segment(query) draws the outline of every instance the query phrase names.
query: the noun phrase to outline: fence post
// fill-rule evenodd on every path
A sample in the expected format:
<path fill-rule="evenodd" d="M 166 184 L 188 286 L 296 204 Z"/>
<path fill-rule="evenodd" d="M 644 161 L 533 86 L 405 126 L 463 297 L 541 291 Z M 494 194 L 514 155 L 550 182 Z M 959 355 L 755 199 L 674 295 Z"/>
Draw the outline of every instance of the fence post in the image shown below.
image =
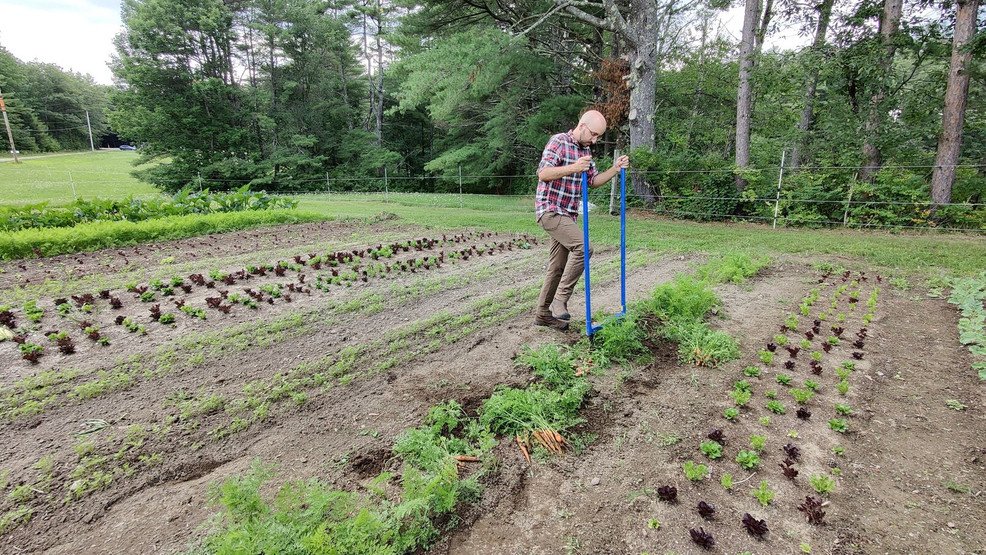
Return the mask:
<path fill-rule="evenodd" d="M 384 168 L 384 174 L 385 196 L 385 203 L 389 203 L 389 191 L 388 182 L 387 169 L 385 165 Z"/>
<path fill-rule="evenodd" d="M 462 174 L 461 163 L 458 167 L 459 189 L 459 199 L 460 209 L 463 208 L 462 189 Z"/>
<path fill-rule="evenodd" d="M 782 153 L 782 158 L 780 167 L 779 178 L 777 189 L 773 222 L 773 229 L 776 229 L 776 226 L 779 208 L 779 200 L 781 192 L 782 183 L 783 175 L 783 170 L 785 161 L 786 149 Z"/>
<path fill-rule="evenodd" d="M 327 194 L 331 194 L 331 190 L 330 183 L 329 174 L 330 173 L 326 172 L 326 178 L 327 190 Z"/>
<path fill-rule="evenodd" d="M 848 220 L 848 213 L 851 203 L 854 189 L 854 185 L 857 178 L 858 172 L 853 174 L 853 178 L 850 185 L 848 197 L 845 208 L 844 213 L 843 225 L 847 228 Z"/>
<path fill-rule="evenodd" d="M 69 176 L 70 183 L 75 200 L 78 200 L 78 198 L 74 184 L 74 181 L 72 177 L 71 171 L 68 172 L 68 178 Z"/>
<path fill-rule="evenodd" d="M 203 191 L 202 190 L 202 181 L 201 174 L 199 171 L 197 174 L 198 178 L 199 192 Z"/>

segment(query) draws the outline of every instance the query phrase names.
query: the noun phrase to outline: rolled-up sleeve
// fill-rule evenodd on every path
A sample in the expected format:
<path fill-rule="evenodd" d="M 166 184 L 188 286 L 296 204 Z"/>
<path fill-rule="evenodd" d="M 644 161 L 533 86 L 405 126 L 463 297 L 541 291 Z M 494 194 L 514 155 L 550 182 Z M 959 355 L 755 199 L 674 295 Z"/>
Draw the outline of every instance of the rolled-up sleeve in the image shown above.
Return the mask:
<path fill-rule="evenodd" d="M 564 159 L 564 149 L 562 143 L 553 137 L 545 147 L 538 168 L 538 172 L 547 167 L 557 167 L 563 165 Z"/>

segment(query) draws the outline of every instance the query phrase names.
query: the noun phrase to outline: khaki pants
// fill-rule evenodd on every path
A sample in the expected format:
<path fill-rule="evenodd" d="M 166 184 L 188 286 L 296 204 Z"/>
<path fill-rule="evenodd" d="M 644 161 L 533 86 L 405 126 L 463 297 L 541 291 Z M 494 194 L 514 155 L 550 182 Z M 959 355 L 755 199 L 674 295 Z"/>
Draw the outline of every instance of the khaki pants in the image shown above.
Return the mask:
<path fill-rule="evenodd" d="M 579 225 L 569 217 L 564 215 L 548 212 L 539 219 L 539 224 L 551 236 L 548 266 L 544 283 L 540 293 L 535 314 L 542 316 L 551 316 L 550 306 L 553 299 L 566 304 L 573 292 L 574 287 L 584 270 L 584 255 L 583 232 Z M 592 253 L 591 247 L 589 251 L 590 257 Z"/>

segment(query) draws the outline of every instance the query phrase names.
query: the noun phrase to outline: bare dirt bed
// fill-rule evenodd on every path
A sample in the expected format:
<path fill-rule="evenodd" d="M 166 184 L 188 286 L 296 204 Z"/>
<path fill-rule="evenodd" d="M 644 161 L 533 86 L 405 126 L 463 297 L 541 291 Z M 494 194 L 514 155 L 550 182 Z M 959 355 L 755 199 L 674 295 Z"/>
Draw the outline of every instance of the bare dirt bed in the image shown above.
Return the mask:
<path fill-rule="evenodd" d="M 521 346 L 578 340 L 581 301 L 572 301 L 573 329 L 565 333 L 532 326 L 531 311 L 547 253 L 538 238 L 470 231 L 437 233 L 385 221 L 370 225 L 334 222 L 219 235 L 151 246 L 3 265 L 1 300 L 18 307 L 29 297 L 47 310 L 33 340 L 47 349 L 35 366 L 22 359 L 12 342 L 0 343 L 2 410 L 0 468 L 6 484 L 0 514 L 28 506 L 32 513 L 0 536 L 2 553 L 140 553 L 180 551 L 195 539 L 214 508 L 207 504 L 209 485 L 247 470 L 255 458 L 278 465 L 278 482 L 318 477 L 340 488 L 355 489 L 384 470 L 399 470 L 389 451 L 396 435 L 419 424 L 430 405 L 454 398 L 471 411 L 499 385 L 524 385 L 530 376 L 512 363 Z M 437 553 L 698 553 L 688 529 L 702 527 L 716 537 L 714 552 L 796 553 L 804 543 L 816 553 L 986 553 L 986 448 L 986 405 L 966 352 L 957 344 L 956 311 L 942 300 L 876 283 L 876 273 L 850 260 L 832 260 L 868 277 L 861 290 L 882 289 L 847 395 L 836 393 L 834 368 L 854 349 L 845 344 L 825 354 L 823 375 L 810 375 L 805 351 L 792 370 L 762 363 L 757 356 L 821 276 L 806 260 L 780 259 L 747 284 L 718 286 L 723 305 L 713 325 L 741 340 L 742 358 L 717 369 L 679 364 L 675 345 L 655 341 L 651 364 L 592 376 L 595 393 L 585 408 L 586 430 L 598 437 L 585 451 L 528 465 L 511 441 L 495 449 L 501 463 L 478 504 L 460 509 L 460 522 L 431 551 Z M 150 321 L 146 304 L 122 284 L 264 265 L 320 253 L 360 250 L 445 235 L 442 244 L 393 256 L 393 272 L 267 302 L 192 319 L 158 294 L 157 302 L 177 315 L 174 328 Z M 627 295 L 632 300 L 705 261 L 703 256 L 661 257 L 639 252 L 632 255 Z M 147 337 L 124 331 L 102 298 L 93 312 L 57 316 L 52 299 L 107 290 L 125 301 L 124 311 L 149 330 Z M 593 306 L 602 312 L 620 309 L 615 250 L 602 250 L 594 258 Z M 833 474 L 839 468 L 821 527 L 808 525 L 797 507 L 812 492 L 808 477 Z M 279 283 L 310 290 L 321 271 L 307 266 L 282 275 L 257 275 L 221 287 L 231 293 Z M 821 382 L 810 421 L 796 418 L 794 400 L 775 379 L 778 372 Z M 722 418 L 732 401 L 727 394 L 749 364 L 763 367 L 763 375 L 751 379 L 755 398 L 734 423 Z M 759 467 L 747 472 L 732 460 L 753 433 L 768 436 Z M 728 440 L 724 458 L 710 462 L 698 448 L 712 427 L 722 429 Z M 68 322 L 89 318 L 112 338 L 107 348 L 92 343 Z M 787 442 L 800 447 L 799 475 L 792 483 L 778 469 Z M 61 355 L 42 332 L 69 329 L 79 350 Z M 852 406 L 848 434 L 828 429 L 834 402 Z M 764 541 L 752 538 L 739 522 L 744 512 L 767 521 L 770 532 Z M 442 254 L 447 258 L 438 268 L 397 271 L 400 261 Z M 693 485 L 680 466 L 690 460 L 710 466 L 710 476 Z M 765 508 L 748 492 L 765 478 L 777 496 Z M 764 393 L 773 389 L 788 410 L 783 416 L 766 412 Z M 202 308 L 219 286 L 177 295 Z M 665 503 L 654 492 L 664 484 L 678 487 L 678 504 Z M 715 505 L 718 516 L 707 522 L 694 509 L 699 500 Z M 848 315 L 847 338 L 858 330 L 861 312 Z M 724 473 L 732 473 L 737 484 L 728 492 L 718 483 Z M 448 259 L 468 247 L 489 251 Z M 840 277 L 835 275 L 818 305 L 823 305 Z M 332 376 L 329 382 L 311 382 L 318 371 Z M 967 408 L 958 411 L 945 403 L 954 398 Z"/>

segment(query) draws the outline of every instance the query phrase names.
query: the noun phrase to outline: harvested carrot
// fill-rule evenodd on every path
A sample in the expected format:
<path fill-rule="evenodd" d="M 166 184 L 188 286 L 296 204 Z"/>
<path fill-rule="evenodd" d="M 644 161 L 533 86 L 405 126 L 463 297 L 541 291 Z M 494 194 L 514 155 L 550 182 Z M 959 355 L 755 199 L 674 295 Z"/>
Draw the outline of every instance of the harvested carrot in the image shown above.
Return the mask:
<path fill-rule="evenodd" d="M 516 438 L 517 443 L 519 446 L 528 463 L 531 463 L 531 459 L 529 454 L 522 441 L 521 436 L 518 435 Z"/>
<path fill-rule="evenodd" d="M 550 438 L 553 444 L 555 445 L 557 453 L 562 454 L 564 453 L 563 448 L 563 444 L 559 440 L 561 436 L 553 430 L 548 429 L 545 432 Z"/>
<path fill-rule="evenodd" d="M 462 462 L 480 462 L 480 459 L 478 457 L 472 456 L 459 455 L 455 457 L 457 461 Z"/>
<path fill-rule="evenodd" d="M 533 430 L 532 434 L 544 448 L 553 453 L 556 452 L 554 448 L 545 431 L 541 430 Z"/>
<path fill-rule="evenodd" d="M 554 453 L 559 454 L 563 454 L 561 447 L 554 439 L 554 432 L 549 429 L 545 429 L 540 431 L 542 437 L 547 445 L 548 449 Z"/>
<path fill-rule="evenodd" d="M 556 442 L 561 446 L 568 443 L 567 442 L 557 431 L 556 431 L 553 432 Z"/>

